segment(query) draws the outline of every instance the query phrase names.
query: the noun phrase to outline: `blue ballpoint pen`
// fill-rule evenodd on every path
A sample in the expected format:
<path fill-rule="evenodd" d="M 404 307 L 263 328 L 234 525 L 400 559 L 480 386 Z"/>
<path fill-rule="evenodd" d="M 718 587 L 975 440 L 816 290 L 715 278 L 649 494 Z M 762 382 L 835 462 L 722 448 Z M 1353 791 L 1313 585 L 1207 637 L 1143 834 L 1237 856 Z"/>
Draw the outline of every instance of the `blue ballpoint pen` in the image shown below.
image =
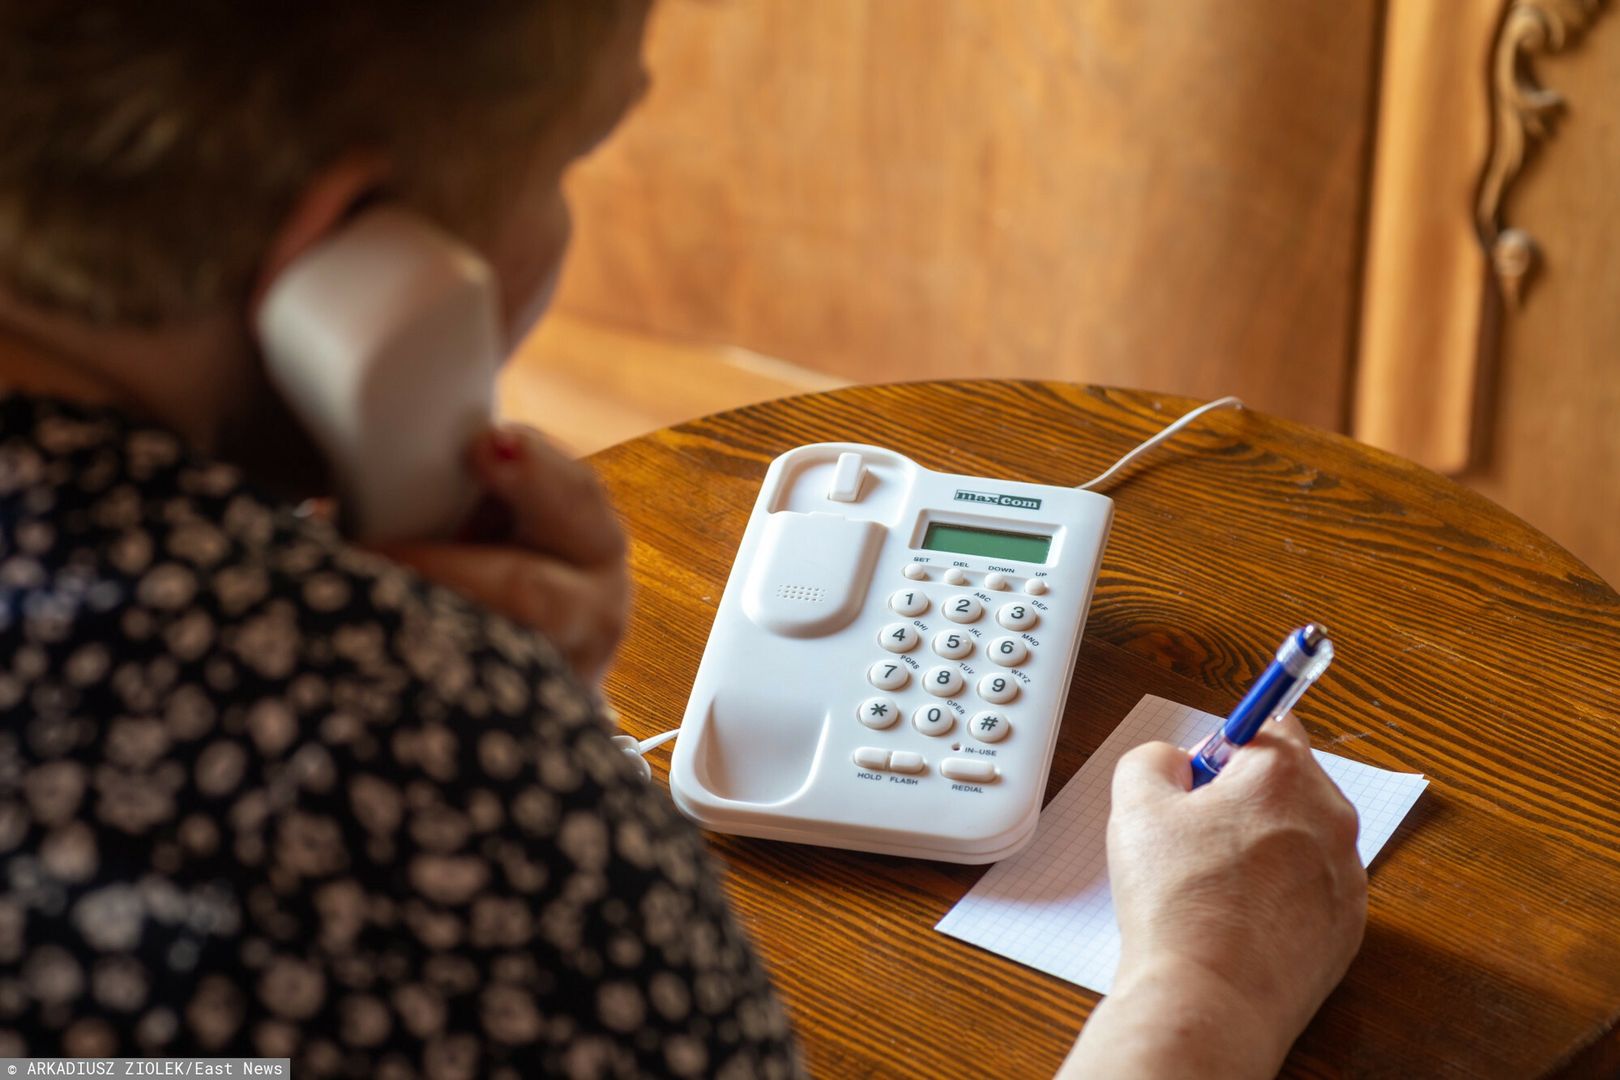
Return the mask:
<path fill-rule="evenodd" d="M 1197 788 L 1212 779 L 1225 765 L 1235 749 L 1249 742 L 1266 722 L 1280 717 L 1297 703 L 1305 692 L 1327 668 L 1333 658 L 1333 646 L 1322 626 L 1312 623 L 1292 633 L 1280 647 L 1274 659 L 1222 726 L 1192 753 L 1193 788 Z"/>

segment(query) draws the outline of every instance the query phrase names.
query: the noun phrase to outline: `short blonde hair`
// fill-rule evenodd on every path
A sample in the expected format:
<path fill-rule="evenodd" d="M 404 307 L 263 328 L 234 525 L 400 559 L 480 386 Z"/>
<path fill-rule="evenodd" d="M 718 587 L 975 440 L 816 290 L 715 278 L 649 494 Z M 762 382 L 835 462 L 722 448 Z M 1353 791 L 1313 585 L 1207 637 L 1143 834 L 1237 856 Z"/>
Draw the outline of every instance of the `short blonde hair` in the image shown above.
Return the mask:
<path fill-rule="evenodd" d="M 395 162 L 402 186 L 486 189 L 577 102 L 595 58 L 635 0 L 0 0 L 0 287 L 29 303 L 101 323 L 157 323 L 245 298 L 256 266 L 279 223 L 315 172 L 355 149 L 379 150 Z"/>

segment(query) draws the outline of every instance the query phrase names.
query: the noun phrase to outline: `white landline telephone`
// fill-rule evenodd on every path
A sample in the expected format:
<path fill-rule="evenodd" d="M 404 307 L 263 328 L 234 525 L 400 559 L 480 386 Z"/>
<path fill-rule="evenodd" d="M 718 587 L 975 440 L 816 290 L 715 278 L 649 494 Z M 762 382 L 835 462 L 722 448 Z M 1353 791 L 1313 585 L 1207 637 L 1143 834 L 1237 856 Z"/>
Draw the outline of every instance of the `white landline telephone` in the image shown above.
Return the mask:
<path fill-rule="evenodd" d="M 478 495 L 463 463 L 469 442 L 491 422 L 502 344 L 495 276 L 475 252 L 419 217 L 395 208 L 369 209 L 297 259 L 270 286 L 256 314 L 255 329 L 272 383 L 307 429 L 332 468 L 342 526 L 351 537 L 371 542 L 442 538 L 462 523 Z"/>
<path fill-rule="evenodd" d="M 1085 619 L 1112 516 L 1112 500 L 1090 491 L 935 472 L 880 447 L 839 443 L 802 446 L 777 457 L 768 470 L 720 603 L 679 734 L 669 776 L 676 805 L 703 826 L 722 832 L 962 863 L 984 863 L 1010 856 L 1034 834 Z"/>

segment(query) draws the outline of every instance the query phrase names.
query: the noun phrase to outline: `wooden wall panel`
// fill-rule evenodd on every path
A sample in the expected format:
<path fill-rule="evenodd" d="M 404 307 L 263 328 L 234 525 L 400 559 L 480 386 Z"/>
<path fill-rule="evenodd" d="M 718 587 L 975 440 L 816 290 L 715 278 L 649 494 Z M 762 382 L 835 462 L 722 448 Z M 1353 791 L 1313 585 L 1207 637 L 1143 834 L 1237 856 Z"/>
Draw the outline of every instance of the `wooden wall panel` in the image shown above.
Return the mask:
<path fill-rule="evenodd" d="M 1537 264 L 1520 305 L 1503 313 L 1488 443 L 1483 462 L 1459 478 L 1547 532 L 1611 583 L 1620 583 L 1620 205 L 1615 178 L 1620 176 L 1620 12 L 1611 11 L 1594 21 L 1579 43 L 1535 63 L 1541 83 L 1556 88 L 1566 101 L 1553 136 L 1539 148 L 1504 204 L 1504 218 L 1536 239 Z"/>
<path fill-rule="evenodd" d="M 1017 0 L 664 0 L 653 19 L 647 56 L 655 88 L 618 137 L 576 171 L 570 186 L 579 229 L 558 302 L 563 312 L 642 333 L 741 346 L 858 381 L 973 375 L 1056 377 L 1155 388 L 1206 397 L 1238 392 L 1260 408 L 1341 430 L 1346 422 L 1379 5 L 1361 0 Z"/>

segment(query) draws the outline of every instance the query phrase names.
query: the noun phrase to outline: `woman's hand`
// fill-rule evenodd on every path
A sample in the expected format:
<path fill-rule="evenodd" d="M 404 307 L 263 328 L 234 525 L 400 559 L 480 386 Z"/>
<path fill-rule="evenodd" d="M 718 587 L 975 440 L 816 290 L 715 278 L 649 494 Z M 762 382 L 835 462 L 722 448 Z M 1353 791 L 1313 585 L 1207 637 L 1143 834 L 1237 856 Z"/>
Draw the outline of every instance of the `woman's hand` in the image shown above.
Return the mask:
<path fill-rule="evenodd" d="M 607 497 L 590 469 L 556 449 L 535 429 L 520 425 L 505 425 L 480 437 L 469 450 L 470 467 L 488 495 L 457 541 L 390 545 L 381 552 L 435 581 L 545 636 L 556 646 L 583 681 L 598 683 L 619 644 L 628 616 L 629 586 L 626 539 Z"/>
<path fill-rule="evenodd" d="M 1078 1075 L 1177 1075 L 1273 1075 L 1293 1041 L 1347 969 L 1362 940 L 1366 911 L 1366 875 L 1356 852 L 1357 813 L 1311 756 L 1307 734 L 1295 717 L 1287 716 L 1263 729 L 1212 782 L 1193 792 L 1187 752 L 1165 743 L 1146 744 L 1123 756 L 1114 774 L 1108 837 L 1109 877 L 1122 940 L 1122 957 L 1112 993 L 1092 1016 L 1068 1065 Z"/>

